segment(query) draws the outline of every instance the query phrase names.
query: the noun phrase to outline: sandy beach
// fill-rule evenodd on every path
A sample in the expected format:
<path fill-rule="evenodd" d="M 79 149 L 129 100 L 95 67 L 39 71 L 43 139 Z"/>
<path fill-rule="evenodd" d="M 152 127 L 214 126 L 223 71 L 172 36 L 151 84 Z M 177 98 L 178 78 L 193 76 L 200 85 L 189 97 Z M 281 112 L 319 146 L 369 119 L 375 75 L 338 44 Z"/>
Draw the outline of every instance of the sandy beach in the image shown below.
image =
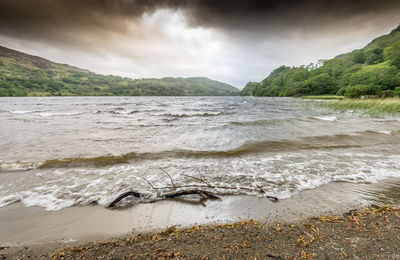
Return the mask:
<path fill-rule="evenodd" d="M 359 209 L 368 205 L 400 205 L 400 179 L 390 179 L 372 184 L 332 183 L 313 190 L 306 190 L 291 198 L 274 203 L 265 198 L 246 196 L 224 196 L 221 200 L 200 202 L 200 201 L 169 200 L 140 204 L 131 207 L 119 208 L 111 210 L 100 206 L 73 207 L 57 211 L 46 211 L 41 208 L 33 207 L 26 207 L 19 202 L 0 209 L 0 246 L 5 249 L 0 251 L 3 255 L 11 257 L 22 249 L 40 252 L 47 256 L 56 251 L 67 246 L 78 245 L 89 242 L 99 242 L 107 239 L 134 236 L 140 233 L 147 233 L 158 232 L 172 226 L 182 229 L 200 225 L 221 225 L 241 222 L 247 219 L 254 219 L 266 225 L 278 222 L 287 223 L 304 221 L 308 218 L 323 215 L 336 216 L 341 215 L 353 209 Z"/>

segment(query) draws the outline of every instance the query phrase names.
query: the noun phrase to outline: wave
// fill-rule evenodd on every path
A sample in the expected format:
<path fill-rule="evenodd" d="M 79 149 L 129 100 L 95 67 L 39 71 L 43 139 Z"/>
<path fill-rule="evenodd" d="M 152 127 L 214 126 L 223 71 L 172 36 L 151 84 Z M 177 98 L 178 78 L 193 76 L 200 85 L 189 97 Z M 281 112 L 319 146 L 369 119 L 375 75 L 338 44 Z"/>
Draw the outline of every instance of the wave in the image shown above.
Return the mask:
<path fill-rule="evenodd" d="M 250 121 L 233 121 L 229 123 L 233 125 L 246 126 L 266 126 L 279 124 L 285 122 L 290 123 L 288 122 L 299 121 L 304 121 L 307 119 L 297 118 L 275 118 L 271 119 L 265 119 Z"/>
<path fill-rule="evenodd" d="M 166 158 L 193 158 L 197 159 L 204 158 L 227 158 L 238 157 L 260 153 L 282 153 L 303 150 L 322 150 L 345 149 L 364 147 L 386 144 L 400 144 L 400 139 L 392 131 L 390 135 L 386 132 L 367 131 L 349 135 L 344 134 L 329 136 L 323 136 L 305 137 L 294 140 L 282 140 L 248 141 L 235 148 L 226 150 L 201 150 L 179 149 L 154 152 L 132 152 L 120 155 L 108 155 L 86 158 L 82 157 L 74 158 L 52 159 L 40 163 L 34 162 L 0 163 L 0 170 L 6 171 L 19 170 L 37 168 L 61 168 L 91 166 L 103 166 L 130 163 L 134 161 L 154 160 L 158 160 Z"/>
<path fill-rule="evenodd" d="M 61 116 L 71 116 L 83 114 L 85 112 L 42 112 L 38 114 L 42 117 L 46 117 Z"/>
<path fill-rule="evenodd" d="M 311 122 L 316 120 L 327 121 L 333 121 L 337 120 L 337 117 L 333 116 L 328 116 L 324 117 L 296 117 L 298 118 L 290 117 L 277 118 L 263 119 L 251 121 L 233 121 L 229 123 L 233 125 L 248 126 L 265 126 L 281 124 L 285 123 L 306 122 Z"/>
<path fill-rule="evenodd" d="M 397 163 L 400 156 L 382 157 L 379 153 L 364 155 L 357 153 L 343 155 L 326 153 L 316 153 L 312 155 L 299 153 L 295 154 L 274 155 L 258 159 L 242 159 L 208 160 L 204 161 L 183 159 L 158 161 L 153 163 L 151 167 L 165 169 L 175 181 L 179 181 L 179 185 L 191 185 L 197 182 L 189 178 L 183 178 L 182 172 L 195 177 L 199 170 L 204 173 L 209 182 L 221 186 L 238 187 L 262 187 L 266 194 L 275 196 L 281 199 L 290 197 L 303 190 L 312 189 L 333 182 L 372 183 L 387 178 L 399 176 L 400 168 Z M 107 205 L 119 194 L 132 188 L 144 194 L 150 199 L 157 195 L 155 191 L 149 189 L 148 184 L 137 176 L 144 176 L 158 187 L 170 185 L 170 178 L 160 171 L 149 171 L 149 164 L 142 165 L 122 165 L 105 168 L 89 169 L 62 169 L 43 171 L 35 174 L 29 173 L 29 182 L 17 189 L 11 189 L 0 194 L 0 207 L 16 202 L 20 202 L 27 206 L 35 206 L 42 207 L 48 210 L 59 210 L 67 207 L 88 205 L 95 203 L 102 205 Z M 220 195 L 245 195 L 261 196 L 255 191 L 236 189 L 217 189 L 212 191 Z M 135 198 L 124 200 L 124 203 L 135 203 Z M 380 164 L 375 164 L 378 159 Z"/>
<path fill-rule="evenodd" d="M 123 115 L 134 114 L 139 112 L 140 111 L 130 110 L 118 109 L 116 110 L 108 111 L 109 113 Z"/>
<path fill-rule="evenodd" d="M 221 112 L 204 112 L 202 113 L 166 113 L 162 114 L 162 116 L 179 118 L 192 117 L 210 117 L 224 115 L 228 115 L 233 113 Z"/>
<path fill-rule="evenodd" d="M 14 111 L 9 111 L 10 113 L 15 114 L 24 114 L 31 113 L 34 111 L 26 110 L 18 110 Z"/>
<path fill-rule="evenodd" d="M 106 113 L 117 114 L 121 114 L 123 115 L 141 113 L 150 113 L 157 112 L 161 112 L 164 110 L 154 109 L 149 109 L 133 110 L 121 108 L 117 108 L 114 110 L 96 110 L 91 113 L 96 114 Z"/>
<path fill-rule="evenodd" d="M 313 117 L 313 118 L 324 121 L 333 121 L 337 120 L 337 117 L 335 116 L 317 116 Z"/>
<path fill-rule="evenodd" d="M 1 163 L 0 164 L 0 171 L 17 171 L 33 169 L 40 167 L 43 164 L 39 162 L 3 162 Z"/>

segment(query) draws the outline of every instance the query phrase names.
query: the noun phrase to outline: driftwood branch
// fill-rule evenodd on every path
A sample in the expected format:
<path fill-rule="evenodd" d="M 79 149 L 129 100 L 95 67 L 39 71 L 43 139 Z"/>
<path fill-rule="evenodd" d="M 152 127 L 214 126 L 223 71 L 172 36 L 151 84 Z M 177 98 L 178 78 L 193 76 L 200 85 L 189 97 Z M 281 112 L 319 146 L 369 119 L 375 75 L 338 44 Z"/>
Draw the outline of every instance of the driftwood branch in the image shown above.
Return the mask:
<path fill-rule="evenodd" d="M 178 197 L 184 195 L 196 194 L 201 196 L 205 199 L 218 199 L 220 198 L 210 192 L 202 190 L 196 189 L 190 189 L 188 190 L 182 190 L 180 191 L 163 194 L 164 197 L 167 198 L 173 198 Z"/>
<path fill-rule="evenodd" d="M 113 207 L 120 201 L 124 198 L 129 196 L 133 196 L 139 198 L 141 197 L 141 194 L 137 192 L 133 191 L 127 191 L 129 192 L 125 192 L 120 195 L 106 207 L 111 208 Z"/>
<path fill-rule="evenodd" d="M 162 194 L 161 197 L 162 198 L 170 199 L 185 195 L 199 195 L 205 199 L 220 199 L 219 197 L 210 192 L 197 189 L 186 189 L 188 190 L 183 190 L 172 192 Z M 133 191 L 130 191 L 123 193 L 120 195 L 107 206 L 107 208 L 112 208 L 120 201 L 124 198 L 129 196 L 133 196 L 138 198 L 143 197 L 140 193 Z"/>
<path fill-rule="evenodd" d="M 273 202 L 279 202 L 277 197 L 265 195 L 265 192 L 260 185 L 255 188 L 251 187 L 237 187 L 233 186 L 213 185 L 208 182 L 198 168 L 196 167 L 199 173 L 199 177 L 191 176 L 192 175 L 180 174 L 183 176 L 200 182 L 203 184 L 180 185 L 176 185 L 171 176 L 164 169 L 160 168 L 169 178 L 172 186 L 160 187 L 155 187 L 150 181 L 143 177 L 137 176 L 145 181 L 151 188 L 157 192 L 157 199 L 168 199 L 175 198 L 180 196 L 189 195 L 198 195 L 205 199 L 219 199 L 219 197 L 205 189 L 222 190 L 242 190 L 261 193 L 265 197 L 269 199 Z M 145 196 L 139 192 L 133 191 L 128 191 L 120 195 L 108 205 L 108 208 L 112 208 L 125 197 L 132 196 L 143 199 Z"/>

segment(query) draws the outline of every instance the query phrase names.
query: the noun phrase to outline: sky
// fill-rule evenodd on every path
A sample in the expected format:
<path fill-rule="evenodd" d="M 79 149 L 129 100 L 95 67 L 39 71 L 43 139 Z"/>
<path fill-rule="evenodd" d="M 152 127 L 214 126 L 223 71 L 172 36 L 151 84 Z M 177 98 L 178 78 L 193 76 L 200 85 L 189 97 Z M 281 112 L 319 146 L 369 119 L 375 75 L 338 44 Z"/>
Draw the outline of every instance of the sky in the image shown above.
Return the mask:
<path fill-rule="evenodd" d="M 296 66 L 312 63 L 363 47 L 376 37 L 388 33 L 400 24 L 400 0 L 334 0 L 195 0 L 15 0 L 0 0 L 0 45 L 42 57 L 60 63 L 65 63 L 106 75 L 119 75 L 133 78 L 190 77 L 204 76 L 242 88 L 248 81 L 261 81 L 274 69 L 281 65 Z"/>

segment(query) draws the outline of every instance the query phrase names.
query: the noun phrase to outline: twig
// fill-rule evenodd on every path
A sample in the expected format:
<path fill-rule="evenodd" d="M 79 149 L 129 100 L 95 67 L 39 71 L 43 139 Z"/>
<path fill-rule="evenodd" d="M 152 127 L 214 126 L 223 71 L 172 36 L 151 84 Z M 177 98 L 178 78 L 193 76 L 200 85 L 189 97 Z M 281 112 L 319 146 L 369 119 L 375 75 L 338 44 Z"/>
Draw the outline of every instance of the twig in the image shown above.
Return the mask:
<path fill-rule="evenodd" d="M 269 199 L 273 202 L 275 203 L 279 201 L 277 197 L 266 195 L 265 197 Z"/>
<path fill-rule="evenodd" d="M 169 174 L 168 175 L 167 171 L 163 170 L 165 169 L 160 168 L 169 178 L 171 182 L 172 186 L 173 184 L 174 189 L 176 189 L 176 185 L 174 184 L 173 180 Z"/>
<path fill-rule="evenodd" d="M 206 182 L 205 176 L 203 175 L 197 166 L 195 166 L 201 179 L 205 181 Z"/>
<path fill-rule="evenodd" d="M 261 186 L 257 185 L 257 187 L 259 190 L 259 192 L 264 194 L 265 192 L 262 188 Z"/>
<path fill-rule="evenodd" d="M 146 178 L 139 176 L 135 176 L 138 177 L 146 181 L 151 187 L 151 188 L 155 190 L 159 188 L 155 188 Z"/>
<path fill-rule="evenodd" d="M 280 260 L 284 260 L 285 259 L 279 256 L 276 256 L 271 254 L 267 254 L 266 257 L 272 258 Z"/>
<path fill-rule="evenodd" d="M 183 176 L 194 179 L 206 184 L 208 187 L 212 188 L 213 186 L 211 185 L 203 179 L 195 177 L 196 176 L 185 175 L 187 174 L 180 174 Z"/>

